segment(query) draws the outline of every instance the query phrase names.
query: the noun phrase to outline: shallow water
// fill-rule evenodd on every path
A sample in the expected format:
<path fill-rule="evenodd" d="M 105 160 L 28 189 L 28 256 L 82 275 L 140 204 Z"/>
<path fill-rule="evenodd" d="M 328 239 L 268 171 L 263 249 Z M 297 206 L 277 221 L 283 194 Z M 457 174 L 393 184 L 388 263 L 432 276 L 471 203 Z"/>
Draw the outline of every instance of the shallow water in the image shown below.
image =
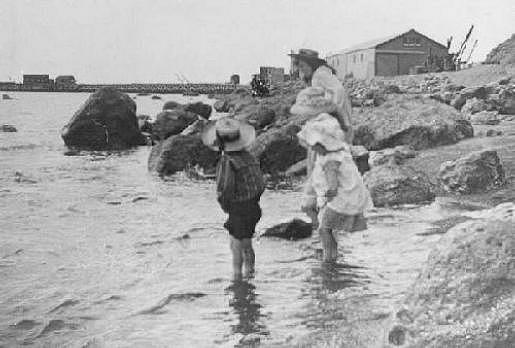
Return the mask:
<path fill-rule="evenodd" d="M 320 333 L 342 332 L 349 337 L 349 346 L 358 346 L 354 342 L 376 342 L 380 339 L 361 329 L 382 321 L 416 275 L 438 235 L 427 233 L 432 227 L 431 222 L 450 215 L 434 205 L 375 211 L 371 214 L 367 231 L 340 237 L 340 256 L 338 264 L 324 265 L 315 256 L 319 247 L 318 237 L 296 242 L 256 238 L 257 271 L 254 278 L 235 283 L 230 280 L 231 269 L 227 235 L 222 228 L 224 215 L 215 202 L 212 182 L 194 182 L 179 175 L 164 181 L 149 174 L 146 167 L 150 147 L 115 153 L 97 152 L 68 156 L 58 132 L 89 94 L 39 93 L 10 93 L 15 100 L 0 100 L 0 124 L 9 123 L 18 127 L 18 133 L 0 133 L 0 346 L 142 347 L 291 346 Z M 299 192 L 267 192 L 262 198 L 263 218 L 258 227 L 258 233 L 271 225 L 299 216 Z M 160 100 L 137 96 L 138 113 L 155 115 L 166 100 L 206 100 L 167 95 Z"/>

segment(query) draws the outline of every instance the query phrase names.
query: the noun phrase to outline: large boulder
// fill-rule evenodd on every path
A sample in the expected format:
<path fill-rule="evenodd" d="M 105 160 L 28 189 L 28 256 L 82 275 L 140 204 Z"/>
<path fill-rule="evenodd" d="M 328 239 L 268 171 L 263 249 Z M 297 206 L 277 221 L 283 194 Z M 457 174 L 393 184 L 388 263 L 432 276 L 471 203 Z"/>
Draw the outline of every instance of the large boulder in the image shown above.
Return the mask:
<path fill-rule="evenodd" d="M 489 210 L 478 219 L 470 220 L 454 227 L 441 237 L 431 252 L 421 272 L 394 313 L 388 326 L 387 347 L 477 348 L 482 347 L 512 347 L 515 342 L 515 232 L 515 203 L 505 203 L 502 208 L 503 214 L 494 214 Z"/>
<path fill-rule="evenodd" d="M 500 123 L 500 119 L 498 117 L 498 112 L 496 111 L 481 111 L 483 112 L 476 113 L 470 116 L 470 122 L 474 125 L 495 125 L 499 123 Z"/>
<path fill-rule="evenodd" d="M 296 134 L 301 130 L 300 126 L 296 125 L 289 125 L 279 128 L 274 128 L 258 136 L 249 151 L 260 160 L 261 168 L 265 173 L 276 174 L 286 171 L 292 165 L 307 157 L 307 151 L 299 142 Z"/>
<path fill-rule="evenodd" d="M 156 120 L 152 127 L 153 133 L 157 138 L 159 140 L 164 140 L 171 136 L 179 134 L 190 125 L 198 119 L 198 115 L 194 113 L 186 111 L 181 108 L 171 110 L 165 110 L 161 112 L 156 116 Z"/>
<path fill-rule="evenodd" d="M 414 150 L 407 146 L 401 145 L 394 148 L 390 148 L 378 151 L 370 151 L 369 158 L 368 162 L 370 167 L 373 167 L 389 163 L 394 164 L 400 165 L 404 163 L 407 159 L 416 157 L 417 151 Z"/>
<path fill-rule="evenodd" d="M 125 149 L 134 146 L 146 144 L 146 137 L 140 132 L 136 115 L 136 105 L 129 95 L 120 92 L 113 88 L 101 88 L 90 96 L 86 101 L 63 128 L 61 132 L 62 138 L 67 146 L 77 148 L 93 150 L 114 150 Z"/>
<path fill-rule="evenodd" d="M 497 152 L 492 150 L 487 150 L 472 153 L 466 156 L 453 161 L 447 161 L 441 164 L 438 174 L 438 180 L 443 189 L 449 192 L 465 194 L 484 192 L 503 185 L 505 182 L 505 174 L 499 158 Z"/>
<path fill-rule="evenodd" d="M 453 144 L 464 138 L 473 136 L 473 128 L 460 112 L 449 106 L 438 102 L 430 98 L 416 95 L 405 95 L 401 96 L 392 96 L 380 107 L 355 110 L 353 120 L 355 131 L 353 144 L 366 146 L 369 150 L 379 150 L 400 145 L 407 145 L 416 150 L 428 148 L 440 145 Z"/>
<path fill-rule="evenodd" d="M 386 164 L 380 166 L 372 167 L 371 170 L 364 174 L 364 182 L 371 194 L 375 206 L 388 206 L 404 204 L 415 204 L 429 201 L 434 199 L 433 187 L 427 175 L 408 166 L 400 166 L 392 164 Z"/>
<path fill-rule="evenodd" d="M 167 138 L 153 147 L 148 162 L 148 170 L 155 172 L 161 176 L 171 175 L 197 165 L 207 172 L 213 172 L 218 159 L 218 154 L 203 144 L 198 135 L 178 135 Z"/>

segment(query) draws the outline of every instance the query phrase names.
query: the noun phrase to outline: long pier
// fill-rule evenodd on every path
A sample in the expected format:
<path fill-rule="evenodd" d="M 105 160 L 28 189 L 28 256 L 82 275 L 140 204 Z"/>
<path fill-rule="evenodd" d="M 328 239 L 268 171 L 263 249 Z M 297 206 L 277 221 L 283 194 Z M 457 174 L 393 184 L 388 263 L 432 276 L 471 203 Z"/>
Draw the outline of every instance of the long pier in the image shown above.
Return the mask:
<path fill-rule="evenodd" d="M 221 94 L 230 93 L 236 88 L 241 86 L 228 83 L 223 84 L 219 83 L 202 83 L 180 84 L 162 84 L 158 83 L 142 84 L 79 84 L 72 86 L 61 87 L 53 86 L 36 86 L 20 84 L 0 84 L 0 91 L 16 91 L 39 92 L 94 92 L 99 89 L 105 87 L 112 87 L 126 93 L 172 94 Z"/>

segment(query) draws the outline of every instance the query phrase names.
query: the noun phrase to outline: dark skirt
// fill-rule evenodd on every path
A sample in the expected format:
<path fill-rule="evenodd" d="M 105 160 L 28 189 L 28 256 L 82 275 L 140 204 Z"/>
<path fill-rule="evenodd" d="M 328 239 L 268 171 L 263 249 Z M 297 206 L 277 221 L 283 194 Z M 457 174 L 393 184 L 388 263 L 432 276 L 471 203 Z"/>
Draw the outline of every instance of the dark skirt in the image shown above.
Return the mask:
<path fill-rule="evenodd" d="M 259 198 L 241 202 L 236 202 L 232 203 L 228 210 L 228 218 L 224 225 L 224 226 L 228 231 L 230 235 L 239 240 L 252 238 L 255 232 L 255 228 L 261 217 L 262 213 L 259 203 Z"/>

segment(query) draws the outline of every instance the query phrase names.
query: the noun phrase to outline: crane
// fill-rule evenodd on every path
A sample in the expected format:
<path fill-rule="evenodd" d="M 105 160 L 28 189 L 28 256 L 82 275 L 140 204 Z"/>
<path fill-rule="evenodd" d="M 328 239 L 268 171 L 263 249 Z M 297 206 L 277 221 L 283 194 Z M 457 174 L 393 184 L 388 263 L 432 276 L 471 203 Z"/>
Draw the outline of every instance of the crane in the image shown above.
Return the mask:
<path fill-rule="evenodd" d="M 462 42 L 458 51 L 456 54 L 455 58 L 455 62 L 456 66 L 459 66 L 461 63 L 461 59 L 466 47 L 466 44 L 470 37 L 474 27 L 473 23 L 470 28 L 465 37 L 464 41 Z"/>
<path fill-rule="evenodd" d="M 466 63 L 468 63 L 470 61 L 472 54 L 474 51 L 477 45 L 478 41 L 477 38 L 474 42 L 474 43 L 471 49 L 467 59 L 465 62 Z"/>

